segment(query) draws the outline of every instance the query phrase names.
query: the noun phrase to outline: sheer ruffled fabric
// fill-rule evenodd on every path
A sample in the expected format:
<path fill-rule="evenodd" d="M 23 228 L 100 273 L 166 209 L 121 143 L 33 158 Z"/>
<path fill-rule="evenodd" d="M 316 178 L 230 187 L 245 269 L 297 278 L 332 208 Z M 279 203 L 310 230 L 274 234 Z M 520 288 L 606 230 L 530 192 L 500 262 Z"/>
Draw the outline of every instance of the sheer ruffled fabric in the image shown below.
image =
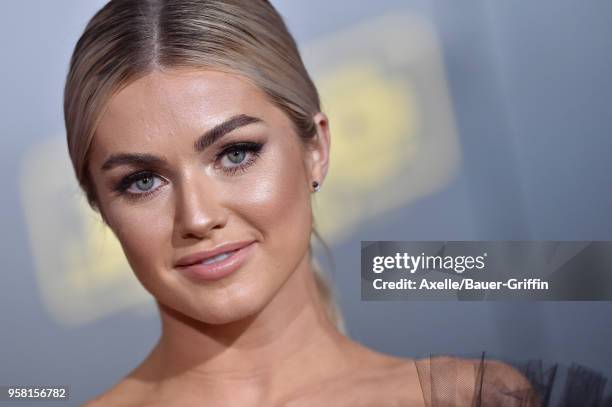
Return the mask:
<path fill-rule="evenodd" d="M 607 378 L 601 374 L 586 367 L 574 364 L 568 368 L 556 364 L 548 366 L 538 359 L 519 364 L 512 364 L 493 359 L 486 358 L 484 352 L 478 359 L 465 359 L 443 356 L 437 356 L 419 360 L 415 363 L 426 407 L 450 407 L 455 406 L 490 407 L 612 407 L 612 393 L 606 390 Z"/>

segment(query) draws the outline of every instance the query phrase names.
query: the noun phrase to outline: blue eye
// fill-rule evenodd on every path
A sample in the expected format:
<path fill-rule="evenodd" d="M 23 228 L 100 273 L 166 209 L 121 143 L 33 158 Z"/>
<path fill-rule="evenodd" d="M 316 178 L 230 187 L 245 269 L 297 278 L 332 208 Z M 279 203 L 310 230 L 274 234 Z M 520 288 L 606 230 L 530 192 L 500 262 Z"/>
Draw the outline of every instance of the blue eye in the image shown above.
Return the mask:
<path fill-rule="evenodd" d="M 239 164 L 244 161 L 244 160 L 246 156 L 246 151 L 242 150 L 238 150 L 227 153 L 227 156 L 230 161 L 235 164 Z"/>
<path fill-rule="evenodd" d="M 154 184 L 154 180 L 153 177 L 149 176 L 145 176 L 134 183 L 134 184 L 139 190 L 144 191 L 149 191 Z"/>
<path fill-rule="evenodd" d="M 234 175 L 239 170 L 245 171 L 247 167 L 255 163 L 260 154 L 263 144 L 255 142 L 241 142 L 232 144 L 224 148 L 218 156 L 222 170 L 230 175 Z"/>
<path fill-rule="evenodd" d="M 239 170 L 243 172 L 257 161 L 263 147 L 263 143 L 255 142 L 238 142 L 227 146 L 216 156 L 216 160 L 223 172 L 229 175 L 235 175 Z M 118 194 L 130 199 L 136 199 L 143 198 L 158 191 L 162 186 L 168 182 L 162 177 L 149 170 L 141 171 L 128 175 L 115 184 L 113 188 Z"/>
<path fill-rule="evenodd" d="M 162 178 L 149 171 L 141 171 L 127 176 L 121 180 L 119 182 L 114 188 L 120 195 L 124 195 L 130 198 L 140 198 L 155 192 L 164 182 Z"/>

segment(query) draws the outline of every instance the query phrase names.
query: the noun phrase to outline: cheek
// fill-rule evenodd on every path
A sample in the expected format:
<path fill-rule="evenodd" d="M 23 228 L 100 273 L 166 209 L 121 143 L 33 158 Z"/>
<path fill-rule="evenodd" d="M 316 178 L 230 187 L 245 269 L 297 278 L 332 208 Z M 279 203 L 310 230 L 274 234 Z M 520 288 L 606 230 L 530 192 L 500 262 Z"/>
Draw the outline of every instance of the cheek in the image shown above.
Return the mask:
<path fill-rule="evenodd" d="M 260 164 L 249 176 L 245 176 L 242 182 L 244 186 L 240 194 L 241 210 L 248 217 L 247 221 L 261 232 L 267 247 L 271 250 L 289 250 L 291 245 L 295 245 L 297 250 L 302 250 L 309 245 L 312 222 L 309 188 L 307 188 L 308 182 L 299 147 L 283 145 L 271 150 L 267 154 L 263 155 Z"/>
<path fill-rule="evenodd" d="M 159 204 L 136 205 L 128 208 L 124 205 L 120 208 L 109 207 L 109 223 L 121 244 L 127 259 L 132 268 L 140 280 L 144 282 L 142 276 L 151 275 L 150 271 L 162 261 L 166 262 L 170 255 L 169 237 L 171 232 L 171 216 L 162 216 L 166 214 L 170 215 L 169 209 L 165 203 L 159 200 Z"/>

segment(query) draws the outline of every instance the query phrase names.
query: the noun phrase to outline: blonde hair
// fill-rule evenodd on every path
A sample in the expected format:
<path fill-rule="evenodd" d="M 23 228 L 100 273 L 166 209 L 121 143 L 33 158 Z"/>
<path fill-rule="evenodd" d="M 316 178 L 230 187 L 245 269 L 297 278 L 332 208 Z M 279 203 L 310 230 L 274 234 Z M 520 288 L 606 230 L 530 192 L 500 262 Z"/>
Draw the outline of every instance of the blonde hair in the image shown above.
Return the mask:
<path fill-rule="evenodd" d="M 87 169 L 88 156 L 94 133 L 106 103 L 113 94 L 137 79 L 157 69 L 187 67 L 220 70 L 241 75 L 249 79 L 265 93 L 271 102 L 281 109 L 291 121 L 298 136 L 306 143 L 317 134 L 313 116 L 321 110 L 318 93 L 305 68 L 296 45 L 282 18 L 267 0 L 111 0 L 92 17 L 77 43 L 71 59 L 64 92 L 64 111 L 69 153 L 77 179 L 93 210 L 99 210 L 95 189 Z M 340 311 L 333 299 L 332 290 L 327 277 L 312 260 L 312 267 L 320 294 L 330 318 L 340 330 L 344 332 L 344 325 Z"/>

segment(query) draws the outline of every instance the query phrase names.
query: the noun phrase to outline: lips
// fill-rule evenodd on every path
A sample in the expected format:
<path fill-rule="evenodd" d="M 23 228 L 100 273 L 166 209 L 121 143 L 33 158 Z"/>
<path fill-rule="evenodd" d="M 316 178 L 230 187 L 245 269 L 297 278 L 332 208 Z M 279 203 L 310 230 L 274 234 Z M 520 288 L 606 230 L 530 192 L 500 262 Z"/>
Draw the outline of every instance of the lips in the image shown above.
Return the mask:
<path fill-rule="evenodd" d="M 212 259 L 219 255 L 226 254 L 231 255 L 231 253 L 241 249 L 253 243 L 252 239 L 251 241 L 246 241 L 224 244 L 218 246 L 210 250 L 200 252 L 196 253 L 180 258 L 176 263 L 176 267 L 185 267 L 196 264 L 199 264 Z"/>
<path fill-rule="evenodd" d="M 195 281 L 211 281 L 221 279 L 231 274 L 241 268 L 249 259 L 255 245 L 255 241 L 247 241 L 221 245 L 211 250 L 197 253 L 181 258 L 176 264 L 175 269 L 183 275 Z"/>

